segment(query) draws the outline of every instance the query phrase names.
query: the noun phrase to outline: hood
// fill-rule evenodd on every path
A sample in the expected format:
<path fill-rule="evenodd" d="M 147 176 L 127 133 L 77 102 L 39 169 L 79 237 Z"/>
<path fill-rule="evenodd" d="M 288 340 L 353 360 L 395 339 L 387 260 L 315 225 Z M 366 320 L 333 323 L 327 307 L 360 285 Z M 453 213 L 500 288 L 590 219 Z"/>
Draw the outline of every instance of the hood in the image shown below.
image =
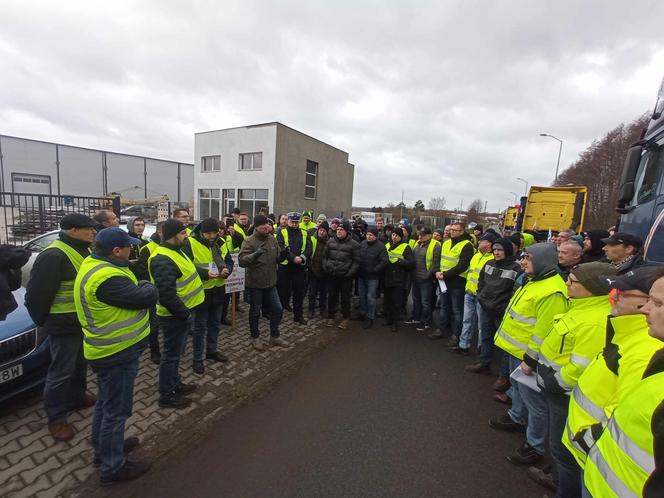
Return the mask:
<path fill-rule="evenodd" d="M 135 235 L 134 226 L 134 222 L 136 221 L 137 217 L 132 217 L 127 220 L 127 229 L 128 233 L 133 234 Z"/>
<path fill-rule="evenodd" d="M 511 240 L 507 238 L 502 237 L 495 240 L 493 244 L 497 243 L 503 246 L 504 247 L 506 259 L 509 259 L 514 257 L 513 245 L 512 244 Z"/>
<path fill-rule="evenodd" d="M 555 245 L 551 243 L 537 243 L 526 248 L 526 252 L 531 256 L 534 272 L 533 277 L 535 278 L 544 276 L 548 273 L 557 269 L 558 261 L 557 250 Z"/>
<path fill-rule="evenodd" d="M 599 229 L 601 230 L 590 230 L 582 233 L 590 239 L 591 243 L 591 249 L 586 253 L 592 256 L 603 256 L 603 248 L 605 244 L 601 239 L 610 237 L 608 231 Z"/>

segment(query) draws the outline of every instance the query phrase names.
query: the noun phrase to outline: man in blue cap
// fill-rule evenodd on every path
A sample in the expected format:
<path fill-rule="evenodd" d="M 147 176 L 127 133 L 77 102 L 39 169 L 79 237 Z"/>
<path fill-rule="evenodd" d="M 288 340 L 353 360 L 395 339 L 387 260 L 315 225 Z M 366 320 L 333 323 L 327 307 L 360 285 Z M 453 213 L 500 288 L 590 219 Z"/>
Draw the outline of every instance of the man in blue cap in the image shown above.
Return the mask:
<path fill-rule="evenodd" d="M 149 309 L 157 304 L 158 290 L 148 281 L 138 281 L 128 264 L 132 246 L 138 245 L 139 241 L 120 228 L 105 228 L 96 235 L 93 254 L 82 262 L 74 284 L 74 298 L 77 316 L 84 333 L 83 348 L 84 356 L 97 376 L 98 394 L 92 426 L 93 465 L 100 467 L 100 485 L 105 486 L 118 482 L 134 479 L 145 473 L 149 467 L 146 463 L 126 460 L 125 454 L 140 444 L 137 437 L 124 439 L 125 421 L 131 416 L 133 405 L 133 390 L 141 354 L 147 345 L 150 328 Z"/>

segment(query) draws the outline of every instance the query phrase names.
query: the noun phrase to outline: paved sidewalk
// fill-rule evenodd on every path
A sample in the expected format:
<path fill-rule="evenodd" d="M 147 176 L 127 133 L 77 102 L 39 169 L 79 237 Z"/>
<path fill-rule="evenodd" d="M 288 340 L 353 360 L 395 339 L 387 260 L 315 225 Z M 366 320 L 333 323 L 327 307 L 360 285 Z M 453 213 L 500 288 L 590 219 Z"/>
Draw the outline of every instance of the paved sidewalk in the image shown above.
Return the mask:
<path fill-rule="evenodd" d="M 206 373 L 202 376 L 193 374 L 190 340 L 180 368 L 184 383 L 197 383 L 199 388 L 192 396 L 193 404 L 185 410 L 168 410 L 158 408 L 158 367 L 150 362 L 148 350 L 143 356 L 135 387 L 134 412 L 127 425 L 127 435 L 139 436 L 143 444 L 137 453 L 153 460 L 204 432 L 206 426 L 254 396 L 259 394 L 306 362 L 308 358 L 339 335 L 339 329 L 324 328 L 320 319 L 310 320 L 307 326 L 294 325 L 291 313 L 286 313 L 281 327 L 282 336 L 293 345 L 289 349 L 271 348 L 258 352 L 251 349 L 246 312 L 238 314 L 237 323 L 233 330 L 223 326 L 218 347 L 231 360 L 225 365 L 206 362 Z M 71 413 L 69 420 L 79 432 L 72 441 L 57 444 L 47 432 L 45 414 L 40 397 L 34 396 L 2 410 L 0 417 L 0 497 L 48 497 L 71 496 L 95 486 L 98 475 L 92 464 L 92 450 L 89 439 L 93 408 Z M 262 338 L 269 336 L 267 320 L 261 320 Z M 96 391 L 95 376 L 90 372 L 89 385 L 92 392 Z"/>

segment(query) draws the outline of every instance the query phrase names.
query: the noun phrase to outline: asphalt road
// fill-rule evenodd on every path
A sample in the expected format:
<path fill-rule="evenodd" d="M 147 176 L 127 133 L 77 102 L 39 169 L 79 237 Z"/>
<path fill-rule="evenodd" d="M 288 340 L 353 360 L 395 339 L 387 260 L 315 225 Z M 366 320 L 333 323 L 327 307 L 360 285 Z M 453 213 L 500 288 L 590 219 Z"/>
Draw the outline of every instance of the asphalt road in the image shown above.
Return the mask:
<path fill-rule="evenodd" d="M 542 497 L 546 492 L 526 477 L 525 470 L 508 463 L 505 456 L 520 444 L 522 435 L 499 433 L 488 426 L 488 419 L 503 412 L 505 407 L 492 401 L 491 377 L 468 374 L 462 370 L 468 359 L 447 353 L 444 341 L 429 342 L 424 335 L 406 327 L 395 335 L 380 325 L 365 333 L 355 324 L 344 338 L 318 356 L 294 376 L 260 399 L 240 408 L 227 418 L 217 423 L 206 438 L 154 464 L 150 472 L 135 482 L 119 485 L 111 491 L 114 496 L 167 497 L 309 497 L 322 496 L 345 497 L 393 496 L 404 497 Z"/>

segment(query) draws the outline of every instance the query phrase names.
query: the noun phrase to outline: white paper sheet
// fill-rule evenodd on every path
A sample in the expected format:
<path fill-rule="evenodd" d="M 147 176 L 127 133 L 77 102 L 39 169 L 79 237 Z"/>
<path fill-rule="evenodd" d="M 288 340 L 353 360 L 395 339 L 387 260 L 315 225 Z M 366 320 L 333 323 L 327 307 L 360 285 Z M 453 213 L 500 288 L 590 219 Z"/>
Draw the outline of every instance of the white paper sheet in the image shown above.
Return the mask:
<path fill-rule="evenodd" d="M 447 292 L 447 288 L 446 284 L 444 280 L 438 280 L 440 292 L 442 293 L 446 293 Z"/>
<path fill-rule="evenodd" d="M 519 366 L 511 373 L 510 378 L 516 381 L 537 392 L 540 392 L 541 390 L 537 384 L 536 378 L 535 374 L 531 375 L 526 375 Z"/>

